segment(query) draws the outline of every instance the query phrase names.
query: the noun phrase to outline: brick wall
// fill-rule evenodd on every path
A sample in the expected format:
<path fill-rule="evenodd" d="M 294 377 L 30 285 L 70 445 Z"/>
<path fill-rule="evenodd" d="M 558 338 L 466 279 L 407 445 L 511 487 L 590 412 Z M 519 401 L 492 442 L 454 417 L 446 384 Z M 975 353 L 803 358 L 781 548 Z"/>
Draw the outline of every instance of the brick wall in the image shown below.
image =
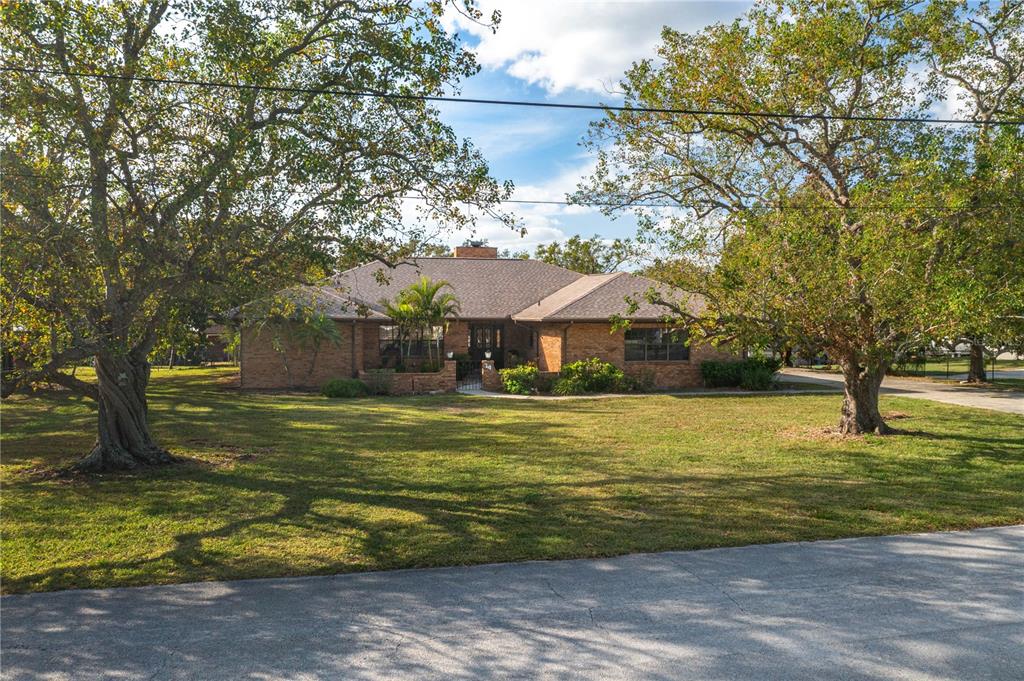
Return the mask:
<path fill-rule="evenodd" d="M 495 247 L 481 246 L 456 246 L 454 250 L 454 257 L 461 258 L 496 259 L 498 255 L 498 249 Z"/>
<path fill-rule="evenodd" d="M 369 368 L 376 368 L 380 367 L 380 346 L 379 333 L 380 323 L 372 322 L 359 322 L 358 327 L 361 333 L 362 339 L 362 362 L 356 364 L 356 369 Z"/>
<path fill-rule="evenodd" d="M 533 332 L 533 329 L 522 324 L 517 324 L 513 322 L 507 322 L 504 328 L 504 341 L 506 353 L 505 362 L 505 367 L 512 366 L 507 352 L 513 350 L 518 351 L 520 362 L 530 361 L 536 359 L 536 347 L 530 347 L 530 343 Z"/>
<path fill-rule="evenodd" d="M 444 366 L 440 372 L 420 373 L 405 372 L 392 374 L 390 394 L 395 395 L 417 394 L 437 392 L 454 392 L 456 388 L 456 361 L 445 361 Z M 367 382 L 368 376 L 366 371 L 359 371 L 359 378 Z"/>
<path fill-rule="evenodd" d="M 481 389 L 493 392 L 503 392 L 503 385 L 500 376 L 495 366 L 494 360 L 481 360 Z"/>
<path fill-rule="evenodd" d="M 468 353 L 469 341 L 469 325 L 468 321 L 456 320 L 450 322 L 444 336 L 444 351 L 446 357 L 448 352 L 452 352 L 456 354 L 464 354 Z"/>
<path fill-rule="evenodd" d="M 537 341 L 536 358 L 539 370 L 543 372 L 559 372 L 562 362 L 563 330 L 567 328 L 565 324 L 539 324 L 536 328 L 538 336 Z"/>
<path fill-rule="evenodd" d="M 289 346 L 283 354 L 273 348 L 274 331 L 269 326 L 260 331 L 254 328 L 243 328 L 240 354 L 241 372 L 241 387 L 251 389 L 318 389 L 331 379 L 353 377 L 356 367 L 353 361 L 353 341 L 359 342 L 362 328 L 349 322 L 336 322 L 341 341 L 336 345 L 325 341 L 321 345 L 314 362 L 312 346 Z"/>
<path fill-rule="evenodd" d="M 656 388 L 665 389 L 701 386 L 700 362 L 713 359 L 739 359 L 733 353 L 706 345 L 693 345 L 690 349 L 690 359 L 686 361 L 663 361 L 645 362 L 625 361 L 625 343 L 623 330 L 610 332 L 610 325 L 605 323 L 581 323 L 570 325 L 566 331 L 566 345 L 562 363 L 569 363 L 591 357 L 596 357 L 614 364 L 630 375 L 652 374 Z M 635 324 L 634 328 L 657 328 L 657 324 Z M 540 367 L 542 371 L 555 370 L 561 366 L 551 368 L 547 365 Z"/>

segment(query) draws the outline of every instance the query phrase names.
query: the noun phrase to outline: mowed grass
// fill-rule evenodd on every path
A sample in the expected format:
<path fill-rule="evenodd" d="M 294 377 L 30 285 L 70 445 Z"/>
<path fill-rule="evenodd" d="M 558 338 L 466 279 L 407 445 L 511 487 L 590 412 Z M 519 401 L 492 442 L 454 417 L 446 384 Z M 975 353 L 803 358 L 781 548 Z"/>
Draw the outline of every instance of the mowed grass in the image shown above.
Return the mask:
<path fill-rule="evenodd" d="M 1024 420 L 1019 416 L 883 396 L 882 411 L 904 416 L 891 422 L 906 433 L 890 437 L 835 438 L 822 431 L 836 422 L 840 400 L 836 395 L 685 397 L 661 396 L 544 402 L 451 396 L 330 400 L 315 395 L 242 393 L 230 387 L 231 368 L 155 372 L 151 393 L 151 418 L 158 440 L 188 462 L 163 469 L 85 479 L 47 479 L 37 471 L 70 462 L 93 442 L 93 405 L 62 392 L 15 398 L 3 403 L 3 590 L 16 592 L 588 556 L 973 527 L 1024 522 Z"/>

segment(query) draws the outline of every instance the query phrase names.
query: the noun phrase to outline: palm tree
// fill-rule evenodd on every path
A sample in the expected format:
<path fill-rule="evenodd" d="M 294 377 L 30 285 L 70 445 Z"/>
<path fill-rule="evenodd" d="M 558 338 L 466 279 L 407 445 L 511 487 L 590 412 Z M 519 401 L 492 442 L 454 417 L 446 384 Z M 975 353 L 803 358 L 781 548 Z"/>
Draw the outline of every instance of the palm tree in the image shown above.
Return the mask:
<path fill-rule="evenodd" d="M 404 366 L 410 343 L 411 330 L 416 324 L 414 311 L 411 305 L 403 300 L 402 292 L 392 301 L 381 301 L 385 306 L 385 313 L 394 323 L 397 328 L 398 334 L 399 364 Z"/>
<path fill-rule="evenodd" d="M 407 323 L 410 330 L 417 330 L 421 338 L 425 332 L 431 335 L 434 328 L 439 326 L 446 332 L 449 317 L 457 314 L 461 308 L 459 302 L 452 292 L 441 292 L 444 287 L 450 288 L 450 284 L 445 280 L 432 281 L 423 275 L 419 281 L 410 285 L 399 293 L 394 304 L 387 302 L 387 314 L 401 327 L 400 318 Z M 433 362 L 431 351 L 431 343 L 428 339 L 427 350 L 428 361 Z M 392 311 L 399 314 L 398 318 L 392 315 Z"/>

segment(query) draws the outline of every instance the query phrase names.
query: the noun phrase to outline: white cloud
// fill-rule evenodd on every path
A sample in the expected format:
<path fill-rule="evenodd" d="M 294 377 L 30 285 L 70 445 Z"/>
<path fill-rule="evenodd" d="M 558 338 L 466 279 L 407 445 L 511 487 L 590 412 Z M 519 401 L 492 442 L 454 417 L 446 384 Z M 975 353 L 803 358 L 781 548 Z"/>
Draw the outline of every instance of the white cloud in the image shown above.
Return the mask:
<path fill-rule="evenodd" d="M 512 3 L 495 0 L 483 0 L 480 6 L 487 18 L 495 8 L 501 11 L 501 20 L 496 33 L 453 12 L 446 18 L 450 29 L 459 29 L 477 39 L 476 53 L 481 64 L 487 68 L 504 71 L 514 77 L 542 87 L 552 94 L 574 89 L 605 94 L 616 85 L 632 62 L 654 56 L 662 27 L 668 25 L 679 30 L 695 30 L 719 20 L 728 20 L 739 14 L 749 3 L 741 2 L 624 1 L 613 2 L 554 0 L 518 0 Z"/>
<path fill-rule="evenodd" d="M 560 172 L 542 183 L 532 183 L 517 185 L 512 198 L 518 200 L 565 201 L 568 195 L 575 191 L 579 183 L 583 178 L 592 174 L 596 167 L 596 158 L 584 157 L 582 161 L 576 165 L 564 167 Z M 517 204 L 525 207 L 538 214 L 551 215 L 575 215 L 598 212 L 596 208 L 585 206 L 571 206 L 547 204 Z"/>
<path fill-rule="evenodd" d="M 432 241 L 454 246 L 468 239 L 481 239 L 500 249 L 533 251 L 537 245 L 566 240 L 569 235 L 564 219 L 588 215 L 598 216 L 598 210 L 592 207 L 537 203 L 510 203 L 502 205 L 502 209 L 515 215 L 519 226 L 525 228 L 526 236 L 521 236 L 519 232 L 488 216 L 478 216 L 475 230 L 468 227 L 454 230 L 443 230 L 424 221 L 418 210 L 419 202 L 410 200 L 403 202 L 403 218 L 407 225 L 420 224 L 425 226 L 428 233 L 436 235 Z M 575 165 L 565 167 L 547 181 L 517 186 L 511 198 L 517 200 L 564 201 L 568 193 L 574 191 L 579 180 L 593 171 L 596 161 L 590 158 L 584 158 Z"/>

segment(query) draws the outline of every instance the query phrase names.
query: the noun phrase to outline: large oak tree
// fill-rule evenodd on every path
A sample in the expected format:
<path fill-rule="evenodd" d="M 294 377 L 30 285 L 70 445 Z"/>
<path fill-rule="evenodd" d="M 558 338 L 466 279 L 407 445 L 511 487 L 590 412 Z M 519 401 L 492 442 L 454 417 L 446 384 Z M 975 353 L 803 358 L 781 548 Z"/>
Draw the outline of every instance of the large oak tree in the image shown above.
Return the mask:
<path fill-rule="evenodd" d="M 929 103 L 924 82 L 914 77 L 921 64 L 920 4 L 909 0 L 842 1 L 768 0 L 730 25 L 716 25 L 692 35 L 665 28 L 658 59 L 635 64 L 622 83 L 626 104 L 660 111 L 615 111 L 593 126 L 589 142 L 600 154 L 598 168 L 575 196 L 643 211 L 645 228 L 660 239 L 665 253 L 691 264 L 675 268 L 679 286 L 705 294 L 708 304 L 701 314 L 690 314 L 680 301 L 658 299 L 697 337 L 747 344 L 824 349 L 842 368 L 845 392 L 839 428 L 843 433 L 889 432 L 877 405 L 880 384 L 896 353 L 951 333 L 951 317 L 928 320 L 923 313 L 951 296 L 952 270 L 975 264 L 951 259 L 950 253 L 997 262 L 991 252 L 958 246 L 977 240 L 977 230 L 990 230 L 994 222 L 968 219 L 995 207 L 963 200 L 962 186 L 955 182 L 959 160 L 943 130 L 886 119 L 923 116 Z M 681 210 L 669 212 L 642 209 L 645 203 L 675 203 Z M 751 112 L 755 115 L 673 113 L 666 110 Z"/>
<path fill-rule="evenodd" d="M 2 211 L 3 344 L 19 358 L 18 370 L 5 378 L 5 393 L 47 380 L 98 401 L 98 442 L 79 466 L 88 470 L 163 463 L 172 458 L 150 435 L 146 402 L 150 350 L 181 301 L 207 297 L 239 302 L 327 257 L 353 251 L 382 259 L 424 233 L 402 221 L 402 197 L 419 196 L 425 220 L 434 226 L 469 222 L 458 202 L 470 201 L 487 210 L 510 189 L 493 181 L 480 155 L 440 122 L 436 111 L 418 96 L 447 93 L 477 68 L 472 55 L 440 27 L 446 3 L 397 0 L 215 0 L 40 3 L 13 0 L 2 7 L 3 66 L 22 69 L 5 72 Z M 97 382 L 84 382 L 65 369 L 87 360 L 95 364 Z M 341 91 L 403 95 L 390 98 L 336 94 Z M 457 9 L 479 16 L 467 0 Z M 216 87 L 202 82 L 230 83 L 242 87 Z"/>

